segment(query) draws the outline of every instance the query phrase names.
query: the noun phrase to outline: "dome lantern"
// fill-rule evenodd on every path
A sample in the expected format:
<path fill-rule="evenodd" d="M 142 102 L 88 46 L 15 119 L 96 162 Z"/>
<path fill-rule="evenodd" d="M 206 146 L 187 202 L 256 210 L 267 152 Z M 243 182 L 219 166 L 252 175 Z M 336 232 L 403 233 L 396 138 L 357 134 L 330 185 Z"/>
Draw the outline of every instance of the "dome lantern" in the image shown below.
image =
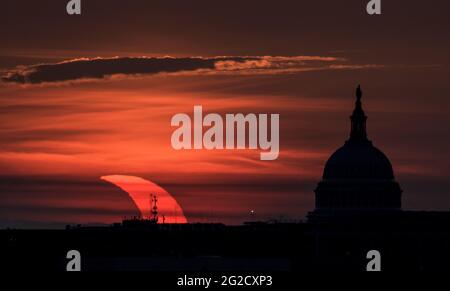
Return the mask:
<path fill-rule="evenodd" d="M 366 125 L 367 116 L 365 114 L 362 108 L 362 101 L 361 103 L 362 92 L 359 84 L 356 90 L 356 96 L 355 107 L 353 113 L 350 117 L 351 122 L 351 126 L 350 139 L 346 142 L 350 142 L 354 143 L 359 142 L 370 142 L 367 138 Z"/>

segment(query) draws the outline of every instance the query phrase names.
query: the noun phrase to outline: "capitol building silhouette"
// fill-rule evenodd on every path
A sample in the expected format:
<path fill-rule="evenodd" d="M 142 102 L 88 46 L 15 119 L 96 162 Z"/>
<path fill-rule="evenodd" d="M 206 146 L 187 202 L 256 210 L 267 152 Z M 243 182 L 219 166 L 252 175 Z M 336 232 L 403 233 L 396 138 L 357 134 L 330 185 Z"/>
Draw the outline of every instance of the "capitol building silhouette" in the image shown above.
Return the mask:
<path fill-rule="evenodd" d="M 361 100 L 362 91 L 359 85 L 356 90 L 356 98 L 355 107 L 350 117 L 351 123 L 350 136 L 343 146 L 336 150 L 327 161 L 324 169 L 322 179 L 315 190 L 315 211 L 309 214 L 309 220 L 324 219 L 339 216 L 349 216 L 373 214 L 378 215 L 398 212 L 401 208 L 401 197 L 402 191 L 399 184 L 395 179 L 392 165 L 384 153 L 374 146 L 372 142 L 368 139 L 366 125 L 367 117 L 363 109 Z"/>

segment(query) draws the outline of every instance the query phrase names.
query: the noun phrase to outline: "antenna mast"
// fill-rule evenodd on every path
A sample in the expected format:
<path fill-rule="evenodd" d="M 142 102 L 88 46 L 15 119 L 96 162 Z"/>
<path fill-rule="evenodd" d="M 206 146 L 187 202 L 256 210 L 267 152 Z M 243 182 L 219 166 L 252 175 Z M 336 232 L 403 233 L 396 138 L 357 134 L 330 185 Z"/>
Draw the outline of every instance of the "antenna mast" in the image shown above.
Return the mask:
<path fill-rule="evenodd" d="M 151 202 L 150 200 L 151 211 L 150 220 L 154 221 L 155 223 L 158 222 L 158 214 L 157 203 L 158 199 L 157 199 L 156 195 L 151 195 Z"/>

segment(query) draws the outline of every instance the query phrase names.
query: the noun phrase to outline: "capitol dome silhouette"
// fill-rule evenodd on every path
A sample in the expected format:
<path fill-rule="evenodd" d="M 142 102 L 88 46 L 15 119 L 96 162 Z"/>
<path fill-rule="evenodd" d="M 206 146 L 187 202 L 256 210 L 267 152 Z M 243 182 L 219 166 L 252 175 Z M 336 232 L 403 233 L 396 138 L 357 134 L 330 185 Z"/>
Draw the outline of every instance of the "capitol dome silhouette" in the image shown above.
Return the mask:
<path fill-rule="evenodd" d="M 369 143 L 358 143 L 346 142 L 346 144 L 337 150 L 332 155 L 328 160 L 324 169 L 323 178 L 328 180 L 333 179 L 394 179 L 393 169 L 389 160 L 381 151 Z"/>
<path fill-rule="evenodd" d="M 345 211 L 396 210 L 401 210 L 401 190 L 399 185 L 395 180 L 393 169 L 389 160 L 383 152 L 373 146 L 372 142 L 367 138 L 366 125 L 367 117 L 363 111 L 361 102 L 362 92 L 359 85 L 356 90 L 356 97 L 355 108 L 351 117 L 351 127 L 350 136 L 343 146 L 334 152 L 326 163 L 323 173 L 322 180 L 319 182 L 315 191 L 316 198 L 315 213 L 325 212 L 332 213 Z"/>

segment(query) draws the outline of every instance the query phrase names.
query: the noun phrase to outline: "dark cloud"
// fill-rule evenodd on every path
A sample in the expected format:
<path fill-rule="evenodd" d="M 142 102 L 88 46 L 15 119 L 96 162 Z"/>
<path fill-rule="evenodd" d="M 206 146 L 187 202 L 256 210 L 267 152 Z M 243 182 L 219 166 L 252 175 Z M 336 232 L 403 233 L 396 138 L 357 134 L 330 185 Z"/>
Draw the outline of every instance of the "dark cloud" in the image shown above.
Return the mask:
<path fill-rule="evenodd" d="M 5 69 L 17 66 L 18 64 L 23 65 L 32 65 L 38 63 L 44 63 L 61 61 L 64 60 L 60 58 L 58 59 L 53 58 L 49 57 L 37 57 L 9 55 L 0 55 L 0 69 Z"/>
<path fill-rule="evenodd" d="M 141 75 L 163 73 L 176 73 L 191 72 L 235 74 L 273 74 L 328 69 L 342 69 L 344 59 L 332 57 L 312 56 L 295 56 L 291 57 L 265 56 L 250 57 L 244 56 L 235 57 L 214 57 L 210 58 L 196 57 L 175 58 L 171 57 L 133 57 L 99 58 L 90 59 L 86 58 L 70 60 L 56 63 L 40 64 L 25 66 L 19 66 L 10 70 L 6 70 L 2 77 L 2 81 L 24 84 L 35 84 L 51 82 L 60 82 L 84 79 L 100 79 L 115 75 Z M 344 69 L 359 69 L 374 65 L 346 65 Z"/>
<path fill-rule="evenodd" d="M 79 59 L 52 64 L 42 64 L 29 66 L 19 67 L 15 70 L 8 72 L 2 77 L 3 81 L 21 83 L 31 83 L 33 84 L 45 82 L 56 82 L 89 78 L 103 78 L 110 75 L 119 74 L 153 74 L 163 72 L 167 72 L 188 71 L 200 69 L 210 69 L 214 67 L 214 61 L 205 59 L 197 58 L 120 58 L 102 59 Z"/>

